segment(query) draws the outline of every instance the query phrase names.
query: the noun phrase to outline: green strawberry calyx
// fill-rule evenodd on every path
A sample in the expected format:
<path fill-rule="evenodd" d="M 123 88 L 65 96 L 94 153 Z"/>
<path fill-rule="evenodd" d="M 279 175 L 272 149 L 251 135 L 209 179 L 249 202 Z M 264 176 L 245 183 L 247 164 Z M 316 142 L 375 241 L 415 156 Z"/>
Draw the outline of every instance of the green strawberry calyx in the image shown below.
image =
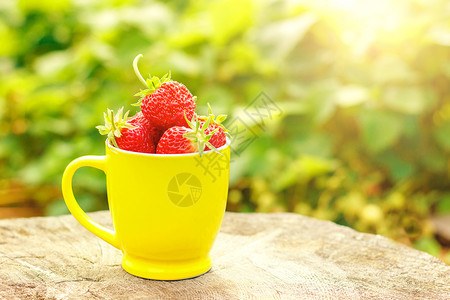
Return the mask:
<path fill-rule="evenodd" d="M 127 122 L 129 111 L 123 114 L 123 107 L 121 107 L 115 115 L 112 109 L 107 109 L 107 111 L 104 115 L 105 125 L 100 125 L 96 127 L 101 135 L 106 135 L 109 140 L 115 147 L 120 148 L 117 144 L 116 137 L 121 137 L 122 133 L 121 132 L 123 128 L 133 129 L 137 128 L 131 124 Z"/>
<path fill-rule="evenodd" d="M 226 136 L 231 139 L 231 135 L 229 130 L 225 128 L 225 126 L 221 123 L 226 120 L 227 116 L 228 115 L 219 115 L 216 117 L 212 112 L 212 110 L 210 105 L 208 102 L 208 117 L 204 116 L 200 116 L 199 119 L 203 121 L 205 121 L 209 118 L 211 118 L 211 123 L 215 123 L 218 127 L 222 128 Z"/>
<path fill-rule="evenodd" d="M 190 140 L 197 145 L 198 150 L 201 157 L 204 152 L 205 144 L 209 148 L 218 153 L 222 155 L 217 149 L 216 147 L 212 145 L 209 141 L 213 135 L 217 132 L 218 128 L 209 134 L 205 134 L 205 130 L 207 129 L 211 121 L 210 115 L 202 126 L 198 117 L 195 113 L 191 121 L 189 121 L 185 114 L 185 119 L 187 123 L 191 129 L 191 131 L 184 133 L 182 136 Z"/>
<path fill-rule="evenodd" d="M 139 70 L 137 65 L 139 60 L 144 55 L 140 54 L 135 57 L 135 58 L 133 62 L 133 68 L 135 73 L 138 78 L 146 87 L 146 89 L 142 89 L 137 93 L 133 96 L 141 96 L 140 100 L 136 103 L 131 105 L 138 106 L 140 106 L 142 101 L 144 97 L 151 94 L 163 84 L 163 83 L 171 81 L 171 72 L 167 73 L 163 77 L 159 78 L 155 76 L 151 76 L 149 73 L 149 78 L 145 80 L 142 76 Z"/>

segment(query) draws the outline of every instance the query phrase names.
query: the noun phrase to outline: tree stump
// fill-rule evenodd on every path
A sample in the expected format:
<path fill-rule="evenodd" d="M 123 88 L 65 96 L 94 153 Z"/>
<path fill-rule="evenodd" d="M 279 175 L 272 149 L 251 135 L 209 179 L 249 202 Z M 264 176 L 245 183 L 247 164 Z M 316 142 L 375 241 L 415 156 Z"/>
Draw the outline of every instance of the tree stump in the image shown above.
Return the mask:
<path fill-rule="evenodd" d="M 125 272 L 120 266 L 121 252 L 90 233 L 78 224 L 72 216 L 0 220 L 0 298 L 46 299 L 139 298 L 186 299 L 206 298 L 227 299 L 246 298 L 325 299 L 450 299 L 450 268 L 437 258 L 392 241 L 381 236 L 359 233 L 349 228 L 295 214 L 282 213 L 264 214 L 226 213 L 222 228 L 212 251 L 212 270 L 198 278 L 176 281 L 157 281 L 138 278 Z M 98 212 L 89 215 L 101 224 L 112 226 L 109 212 Z"/>

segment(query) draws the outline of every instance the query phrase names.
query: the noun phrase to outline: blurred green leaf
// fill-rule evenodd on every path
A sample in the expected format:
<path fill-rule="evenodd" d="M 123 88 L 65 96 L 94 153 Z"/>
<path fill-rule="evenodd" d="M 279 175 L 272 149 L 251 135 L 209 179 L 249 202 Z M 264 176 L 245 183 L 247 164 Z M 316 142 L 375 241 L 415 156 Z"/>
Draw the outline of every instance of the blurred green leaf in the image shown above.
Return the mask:
<path fill-rule="evenodd" d="M 29 11 L 55 12 L 62 12 L 69 8 L 71 5 L 71 1 L 69 0 L 54 1 L 50 0 L 42 0 L 37 2 L 35 1 L 20 0 L 19 2 L 18 0 L 18 6 L 21 10 L 26 12 Z"/>
<path fill-rule="evenodd" d="M 45 213 L 48 216 L 58 216 L 63 215 L 70 214 L 70 212 L 65 203 L 63 199 L 58 199 L 49 204 L 46 208 Z"/>
<path fill-rule="evenodd" d="M 434 137 L 439 145 L 444 149 L 449 150 L 450 150 L 450 122 L 446 122 L 446 123 L 440 125 L 435 128 L 433 134 L 434 132 Z"/>
<path fill-rule="evenodd" d="M 440 215 L 445 215 L 450 214 L 450 194 L 446 193 L 441 196 L 441 199 L 440 199 L 436 208 L 436 213 Z"/>
<path fill-rule="evenodd" d="M 10 28 L 0 20 L 0 43 L 4 46 L 0 47 L 0 56 L 11 56 L 15 53 L 17 48 L 20 44 L 16 32 Z"/>
<path fill-rule="evenodd" d="M 59 73 L 72 64 L 74 61 L 73 53 L 67 51 L 55 51 L 41 56 L 35 60 L 34 64 L 34 68 L 35 72 L 41 76 L 45 77 L 51 75 L 55 75 Z"/>
<path fill-rule="evenodd" d="M 221 0 L 216 2 L 212 3 L 210 12 L 211 14 L 212 26 L 214 31 L 213 38 L 213 42 L 219 45 L 224 45 L 233 37 L 237 34 L 242 32 L 253 23 L 253 2 L 250 0 Z"/>
<path fill-rule="evenodd" d="M 359 122 L 361 128 L 363 140 L 368 150 L 375 153 L 379 152 L 393 145 L 401 135 L 403 127 L 402 120 L 399 116 L 393 113 L 373 110 L 367 110 L 360 113 Z"/>
<path fill-rule="evenodd" d="M 387 107 L 399 112 L 407 114 L 419 114 L 423 112 L 431 106 L 435 104 L 436 100 L 430 90 L 416 87 L 402 88 L 398 87 L 387 88 L 384 95 L 383 100 Z"/>
<path fill-rule="evenodd" d="M 311 26 L 317 21 L 317 17 L 311 13 L 306 13 L 292 18 L 271 23 L 260 29 L 256 34 L 256 42 L 262 50 L 266 57 L 277 61 L 285 59 L 304 36 Z"/>
<path fill-rule="evenodd" d="M 315 122 L 322 124 L 328 121 L 331 116 L 332 116 L 336 109 L 336 104 L 334 100 L 335 94 L 339 87 L 337 81 L 333 78 L 329 78 L 318 81 L 310 88 L 305 96 L 305 101 L 307 101 L 307 105 L 309 110 L 309 113 Z"/>
<path fill-rule="evenodd" d="M 414 243 L 414 248 L 428 253 L 435 256 L 438 256 L 441 250 L 441 246 L 440 245 L 434 238 L 430 237 L 422 237 Z"/>
<path fill-rule="evenodd" d="M 288 165 L 284 172 L 277 178 L 272 182 L 272 186 L 275 191 L 279 191 L 296 183 L 300 182 L 304 183 L 308 181 L 313 178 L 326 174 L 336 169 L 338 164 L 335 160 L 325 159 L 318 157 L 303 155 L 298 158 L 294 161 Z"/>
<path fill-rule="evenodd" d="M 421 155 L 422 159 L 422 162 L 428 170 L 431 170 L 435 172 L 439 172 L 440 173 L 445 171 L 447 167 L 447 165 L 448 157 L 443 153 L 435 150 L 427 149 L 426 153 L 425 155 Z"/>
<path fill-rule="evenodd" d="M 374 61 L 373 66 L 372 74 L 374 81 L 380 84 L 393 83 L 413 83 L 419 78 L 419 74 L 413 71 L 411 68 L 403 58 L 397 55 L 387 54 L 389 55 L 383 55 Z"/>
<path fill-rule="evenodd" d="M 316 156 L 326 158 L 332 157 L 333 144 L 333 140 L 330 136 L 320 133 L 310 134 L 312 133 L 307 133 L 303 135 L 298 135 L 298 139 L 289 142 L 288 146 L 289 145 L 293 153 L 299 153 L 307 155 Z"/>
<path fill-rule="evenodd" d="M 355 85 L 346 85 L 348 86 L 343 86 L 338 89 L 335 96 L 335 100 L 338 105 L 343 107 L 347 107 L 357 105 L 367 101 L 370 97 L 369 91 L 365 88 L 361 86 Z"/>
<path fill-rule="evenodd" d="M 414 175 L 417 169 L 416 166 L 406 161 L 400 157 L 393 151 L 388 151 L 376 158 L 383 163 L 389 170 L 392 177 L 395 181 L 400 181 L 405 179 Z"/>

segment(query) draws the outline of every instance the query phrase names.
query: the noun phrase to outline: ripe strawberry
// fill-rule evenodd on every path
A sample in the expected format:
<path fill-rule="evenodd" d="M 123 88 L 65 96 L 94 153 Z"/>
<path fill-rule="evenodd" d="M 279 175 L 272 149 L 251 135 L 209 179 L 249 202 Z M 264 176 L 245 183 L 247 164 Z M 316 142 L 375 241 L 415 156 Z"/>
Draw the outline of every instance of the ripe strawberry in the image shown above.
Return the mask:
<path fill-rule="evenodd" d="M 133 125 L 139 124 L 143 124 L 141 125 L 148 130 L 147 134 L 153 142 L 154 148 L 155 150 L 146 153 L 155 153 L 157 143 L 164 132 L 164 131 L 154 126 L 152 126 L 150 122 L 146 119 L 141 111 L 140 111 L 133 117 L 128 119 L 128 122 Z"/>
<path fill-rule="evenodd" d="M 213 146 L 217 148 L 221 147 L 226 144 L 226 134 L 223 127 L 217 123 L 215 123 L 211 122 L 209 126 L 205 130 L 205 134 L 210 134 L 211 132 L 215 132 L 209 141 Z M 205 151 L 210 150 L 206 144 L 205 146 Z M 203 123 L 200 124 L 203 125 Z"/>
<path fill-rule="evenodd" d="M 134 96 L 142 96 L 137 105 L 141 106 L 142 112 L 149 121 L 157 127 L 164 130 L 174 126 L 187 126 L 184 116 L 190 119 L 193 117 L 196 105 L 196 99 L 184 85 L 178 82 L 171 80 L 170 72 L 160 79 L 155 76 L 146 80 L 143 79 L 137 67 L 137 62 L 142 55 L 140 54 L 134 59 L 133 66 L 137 77 L 146 85 L 147 89 L 141 91 Z"/>
<path fill-rule="evenodd" d="M 150 129 L 150 135 L 151 135 L 154 142 L 155 148 L 156 150 L 156 145 L 157 145 L 159 140 L 163 134 L 164 132 L 164 130 L 154 126 L 151 126 Z"/>
<path fill-rule="evenodd" d="M 195 99 L 184 85 L 175 81 L 169 81 L 164 83 L 152 93 L 145 96 L 142 100 L 141 107 L 143 113 L 148 120 L 159 127 L 164 129 L 176 126 L 185 126 L 186 124 L 184 117 L 185 114 L 188 118 L 192 118 L 196 106 Z"/>
<path fill-rule="evenodd" d="M 107 111 L 104 115 L 105 121 L 105 125 L 101 125 L 96 127 L 102 135 L 106 135 L 111 143 L 116 147 L 125 150 L 144 153 L 155 153 L 155 143 L 152 131 L 154 131 L 148 120 L 139 112 L 134 117 L 128 118 L 129 110 L 123 116 L 123 107 L 114 115 L 113 111 L 109 109 Z"/>
<path fill-rule="evenodd" d="M 208 117 L 201 127 L 200 122 L 195 115 L 191 121 L 185 119 L 189 127 L 177 126 L 172 127 L 165 131 L 158 143 L 156 153 L 161 154 L 169 154 L 192 153 L 199 152 L 201 156 L 206 146 L 216 151 L 218 150 L 209 142 L 215 131 L 205 135 L 205 131 L 208 127 L 211 119 Z"/>
<path fill-rule="evenodd" d="M 220 115 L 216 118 L 214 114 L 212 114 L 212 109 L 208 103 L 209 113 L 209 117 L 205 117 L 203 116 L 199 117 L 200 122 L 200 126 L 203 126 L 207 119 L 210 118 L 210 122 L 209 126 L 205 130 L 206 135 L 210 134 L 214 132 L 209 141 L 213 146 L 217 148 L 221 147 L 226 144 L 226 139 L 229 135 L 229 131 L 220 123 L 226 119 L 227 115 Z M 204 151 L 211 150 L 206 144 Z"/>
<path fill-rule="evenodd" d="M 174 126 L 165 131 L 158 143 L 156 150 L 156 154 L 172 154 L 189 153 L 193 153 L 198 151 L 198 145 L 190 139 L 184 136 L 184 135 L 193 131 L 189 128 L 181 126 Z"/>

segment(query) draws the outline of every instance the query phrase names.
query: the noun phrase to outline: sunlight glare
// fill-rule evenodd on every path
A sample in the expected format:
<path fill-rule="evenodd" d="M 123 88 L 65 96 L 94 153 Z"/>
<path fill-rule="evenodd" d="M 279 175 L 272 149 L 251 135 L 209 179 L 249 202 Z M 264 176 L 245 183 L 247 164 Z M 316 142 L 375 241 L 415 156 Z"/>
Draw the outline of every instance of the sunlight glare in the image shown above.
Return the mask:
<path fill-rule="evenodd" d="M 335 29 L 344 44 L 348 46 L 354 55 L 363 55 L 369 46 L 376 41 L 383 39 L 395 39 L 404 33 L 402 26 L 405 22 L 406 10 L 406 5 L 403 1 L 393 0 L 324 0 L 320 1 L 311 1 L 309 5 L 318 9 L 321 13 L 325 13 L 328 20 L 335 25 Z"/>

